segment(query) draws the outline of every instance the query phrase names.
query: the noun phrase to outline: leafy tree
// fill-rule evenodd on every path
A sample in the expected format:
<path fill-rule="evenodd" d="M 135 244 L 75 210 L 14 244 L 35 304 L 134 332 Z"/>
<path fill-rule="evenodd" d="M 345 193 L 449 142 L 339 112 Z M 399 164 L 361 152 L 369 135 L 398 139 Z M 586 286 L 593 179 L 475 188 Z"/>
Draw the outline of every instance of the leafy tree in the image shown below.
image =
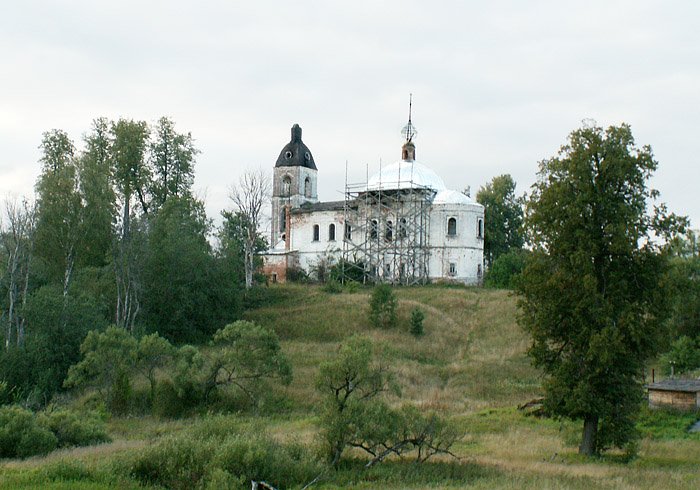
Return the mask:
<path fill-rule="evenodd" d="M 390 285 L 386 284 L 379 284 L 373 288 L 370 300 L 370 310 L 369 317 L 372 325 L 379 328 L 387 328 L 395 326 L 397 321 L 396 306 L 397 308 L 397 299 Z"/>
<path fill-rule="evenodd" d="M 696 369 L 700 367 L 700 347 L 697 340 L 691 338 L 686 336 L 681 336 L 672 343 L 670 350 L 660 357 L 660 362 L 664 371 L 668 374 L 681 374 Z"/>
<path fill-rule="evenodd" d="M 672 244 L 673 257 L 667 280 L 668 292 L 671 296 L 672 306 L 672 313 L 670 321 L 672 339 L 682 336 L 694 338 L 700 338 L 700 249 L 695 232 L 689 231 L 684 238 L 679 236 Z"/>
<path fill-rule="evenodd" d="M 290 384 L 292 377 L 291 365 L 281 350 L 278 338 L 274 331 L 248 321 L 239 320 L 220 329 L 214 334 L 213 343 L 218 349 L 211 354 L 205 382 L 205 398 L 209 397 L 218 387 L 231 385 L 241 390 L 253 402 L 257 401 L 257 396 L 264 387 L 264 382 L 269 379 L 279 378 L 284 384 Z"/>
<path fill-rule="evenodd" d="M 150 161 L 152 169 L 153 177 L 150 183 L 150 192 L 153 206 L 157 208 L 161 207 L 169 197 L 178 197 L 182 198 L 191 197 L 191 190 L 194 180 L 194 161 L 196 154 L 200 152 L 195 148 L 193 139 L 190 133 L 180 134 L 176 132 L 173 121 L 166 117 L 161 117 L 153 131 L 154 140 L 150 146 Z"/>
<path fill-rule="evenodd" d="M 223 222 L 218 234 L 219 242 L 219 246 L 218 253 L 224 264 L 227 276 L 233 284 L 245 284 L 245 253 L 248 225 L 246 217 L 239 212 L 226 211 L 222 211 Z M 254 251 L 254 269 L 257 270 L 262 266 L 262 260 L 258 254 L 268 248 L 268 244 L 265 237 L 258 233 L 253 247 Z"/>
<path fill-rule="evenodd" d="M 662 241 L 680 228 L 684 221 L 666 213 L 664 206 L 656 206 L 650 215 L 648 206 L 657 193 L 646 185 L 657 165 L 649 147 L 636 148 L 629 125 L 604 129 L 597 127 L 586 127 L 573 131 L 557 156 L 543 161 L 528 206 L 526 225 L 534 250 L 518 284 L 521 325 L 533 337 L 529 353 L 535 364 L 546 372 L 545 407 L 553 415 L 584 421 L 580 453 L 590 455 L 611 446 L 623 447 L 635 437 L 634 418 L 642 398 L 642 375 L 645 361 L 656 352 L 666 309 L 665 296 L 657 287 L 666 269 L 666 259 L 653 235 Z"/>
<path fill-rule="evenodd" d="M 499 256 L 492 264 L 486 274 L 484 282 L 485 286 L 494 288 L 515 289 L 517 279 L 525 267 L 528 255 L 528 251 L 521 249 L 513 249 Z"/>
<path fill-rule="evenodd" d="M 43 259 L 52 279 L 62 282 L 64 296 L 68 294 L 76 259 L 82 236 L 82 215 L 83 207 L 78 188 L 78 172 L 74 157 L 75 146 L 66 133 L 60 130 L 54 130 L 44 134 L 41 146 L 42 152 L 42 171 L 36 185 L 37 197 L 37 220 L 35 246 L 37 255 Z"/>
<path fill-rule="evenodd" d="M 362 417 L 368 402 L 390 388 L 397 388 L 392 382 L 392 377 L 386 366 L 379 361 L 369 340 L 358 336 L 353 336 L 340 348 L 338 353 L 332 360 L 321 363 L 315 386 L 325 397 L 321 418 L 321 424 L 323 428 L 323 437 L 329 451 L 329 458 L 334 466 L 338 464 L 343 452 L 353 439 L 354 427 Z"/>
<path fill-rule="evenodd" d="M 65 383 L 65 387 L 75 387 L 94 386 L 106 400 L 109 407 L 118 412 L 124 412 L 130 390 L 130 373 L 136 364 L 138 343 L 125 329 L 119 327 L 111 326 L 103 332 L 95 331 L 90 331 L 81 346 L 82 360 L 70 368 Z"/>
<path fill-rule="evenodd" d="M 155 396 L 157 383 L 156 374 L 157 370 L 163 367 L 176 356 L 176 349 L 165 339 L 154 333 L 149 335 L 144 336 L 139 340 L 136 355 L 136 369 L 149 381 L 150 387 L 150 399 L 153 400 Z"/>
<path fill-rule="evenodd" d="M 147 252 L 142 273 L 144 291 L 143 304 L 143 323 L 152 331 L 157 332 L 173 341 L 192 341 L 214 332 L 218 326 L 234 319 L 238 312 L 239 297 L 237 288 L 231 285 L 220 263 L 214 257 L 207 239 L 210 223 L 205 214 L 203 204 L 191 198 L 179 198 L 171 197 L 152 219 Z"/>
<path fill-rule="evenodd" d="M 523 217 L 523 199 L 515 195 L 516 184 L 510 174 L 505 174 L 493 178 L 491 182 L 478 191 L 476 200 L 485 207 L 484 226 L 484 254 L 486 263 L 490 267 L 498 257 L 514 249 L 521 249 L 524 244 L 524 237 L 522 229 Z"/>

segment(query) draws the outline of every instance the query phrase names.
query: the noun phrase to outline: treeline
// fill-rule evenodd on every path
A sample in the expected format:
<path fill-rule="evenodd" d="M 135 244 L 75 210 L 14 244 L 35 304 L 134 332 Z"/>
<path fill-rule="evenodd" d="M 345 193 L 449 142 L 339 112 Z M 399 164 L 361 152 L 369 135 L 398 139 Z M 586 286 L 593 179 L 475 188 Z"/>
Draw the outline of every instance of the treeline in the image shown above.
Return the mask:
<path fill-rule="evenodd" d="M 78 146 L 62 129 L 45 132 L 41 144 L 41 172 L 35 185 L 36 199 L 6 200 L 0 221 L 0 320 L 3 349 L 0 358 L 0 377 L 6 384 L 2 402 L 20 402 L 32 406 L 43 406 L 62 388 L 69 366 L 79 361 L 79 347 L 89 330 L 104 330 L 110 323 L 138 336 L 155 332 L 175 343 L 200 341 L 241 315 L 244 267 L 242 218 L 235 212 L 225 212 L 222 229 L 215 229 L 204 211 L 204 203 L 193 194 L 194 168 L 198 152 L 191 134 L 178 132 L 172 120 L 164 117 L 151 126 L 144 121 L 96 119 Z"/>

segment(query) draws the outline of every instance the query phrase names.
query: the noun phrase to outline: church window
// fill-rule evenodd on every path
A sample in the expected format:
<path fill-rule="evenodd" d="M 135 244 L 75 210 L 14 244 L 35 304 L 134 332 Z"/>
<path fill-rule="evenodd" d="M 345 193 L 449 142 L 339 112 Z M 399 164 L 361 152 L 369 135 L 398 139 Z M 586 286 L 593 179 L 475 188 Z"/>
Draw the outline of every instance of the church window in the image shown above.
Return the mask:
<path fill-rule="evenodd" d="M 370 238 L 375 240 L 378 236 L 378 224 L 377 220 L 371 220 L 370 225 Z"/>
<path fill-rule="evenodd" d="M 349 240 L 348 241 L 352 239 L 352 226 L 348 223 L 345 224 L 344 232 L 344 236 L 345 240 Z"/>
<path fill-rule="evenodd" d="M 393 238 L 393 223 L 390 219 L 386 222 L 385 233 L 385 240 L 390 242 Z"/>
<path fill-rule="evenodd" d="M 328 240 L 331 241 L 335 241 L 335 224 L 330 224 L 328 230 Z"/>
<path fill-rule="evenodd" d="M 313 226 L 313 241 L 319 241 L 320 239 L 320 228 L 318 224 L 314 225 Z"/>
<path fill-rule="evenodd" d="M 450 236 L 456 236 L 457 232 L 457 222 L 456 218 L 452 217 L 448 219 L 447 235 Z"/>
<path fill-rule="evenodd" d="M 287 208 L 283 207 L 280 212 L 280 214 L 279 231 L 282 232 L 286 231 L 286 226 Z"/>
<path fill-rule="evenodd" d="M 482 265 L 481 264 L 477 264 L 477 277 L 480 278 L 481 278 L 483 273 L 482 269 Z"/>
<path fill-rule="evenodd" d="M 288 151 L 285 152 L 285 158 L 288 160 L 292 158 L 292 152 L 288 150 Z"/>
<path fill-rule="evenodd" d="M 282 196 L 290 196 L 291 192 L 291 178 L 288 176 L 284 176 L 282 182 L 282 187 L 281 192 Z"/>
<path fill-rule="evenodd" d="M 456 263 L 450 263 L 449 266 L 449 275 L 451 276 L 455 276 L 457 273 L 456 267 Z"/>
<path fill-rule="evenodd" d="M 304 193 L 305 197 L 310 198 L 312 194 L 311 183 L 310 179 L 308 177 L 305 179 L 304 186 Z"/>
<path fill-rule="evenodd" d="M 398 238 L 402 239 L 407 237 L 407 223 L 406 218 L 401 218 L 399 221 Z"/>
<path fill-rule="evenodd" d="M 477 237 L 479 238 L 483 238 L 484 234 L 483 219 L 478 219 L 477 222 Z"/>

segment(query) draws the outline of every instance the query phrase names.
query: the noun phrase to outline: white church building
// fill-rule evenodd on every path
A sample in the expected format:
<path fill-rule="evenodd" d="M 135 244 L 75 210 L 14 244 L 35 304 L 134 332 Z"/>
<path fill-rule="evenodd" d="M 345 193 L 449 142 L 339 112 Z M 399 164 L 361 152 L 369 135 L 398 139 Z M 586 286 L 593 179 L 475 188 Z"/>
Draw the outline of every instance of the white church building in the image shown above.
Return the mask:
<path fill-rule="evenodd" d="M 479 285 L 483 274 L 484 207 L 460 191 L 448 189 L 442 178 L 427 166 L 416 161 L 414 138 L 416 133 L 410 119 L 403 132 L 405 137 L 400 160 L 383 168 L 364 183 L 355 185 L 346 184 L 345 199 L 341 201 L 322 202 L 318 201 L 318 169 L 309 148 L 302 142 L 302 130 L 296 123 L 291 130 L 291 140 L 281 151 L 274 167 L 271 212 L 271 249 L 263 253 L 264 265 L 263 270 L 271 282 L 286 282 L 289 270 L 302 269 L 313 278 L 315 272 L 334 266 L 343 279 L 408 285 L 438 281 L 448 281 Z"/>

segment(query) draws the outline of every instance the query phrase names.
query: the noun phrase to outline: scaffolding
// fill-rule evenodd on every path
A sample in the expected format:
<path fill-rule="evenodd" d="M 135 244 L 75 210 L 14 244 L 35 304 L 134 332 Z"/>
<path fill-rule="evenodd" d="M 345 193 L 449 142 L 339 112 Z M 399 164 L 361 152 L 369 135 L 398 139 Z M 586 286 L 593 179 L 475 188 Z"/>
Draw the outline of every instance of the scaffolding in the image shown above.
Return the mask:
<path fill-rule="evenodd" d="M 413 171 L 407 181 L 401 181 L 400 173 L 396 187 L 391 182 L 388 188 L 382 188 L 381 171 L 379 185 L 359 184 L 348 184 L 346 175 L 344 214 L 343 244 L 341 268 L 342 282 L 359 281 L 365 283 L 384 283 L 410 285 L 427 283 L 428 279 L 430 253 L 428 243 L 430 223 L 430 206 L 437 191 L 413 181 Z"/>

